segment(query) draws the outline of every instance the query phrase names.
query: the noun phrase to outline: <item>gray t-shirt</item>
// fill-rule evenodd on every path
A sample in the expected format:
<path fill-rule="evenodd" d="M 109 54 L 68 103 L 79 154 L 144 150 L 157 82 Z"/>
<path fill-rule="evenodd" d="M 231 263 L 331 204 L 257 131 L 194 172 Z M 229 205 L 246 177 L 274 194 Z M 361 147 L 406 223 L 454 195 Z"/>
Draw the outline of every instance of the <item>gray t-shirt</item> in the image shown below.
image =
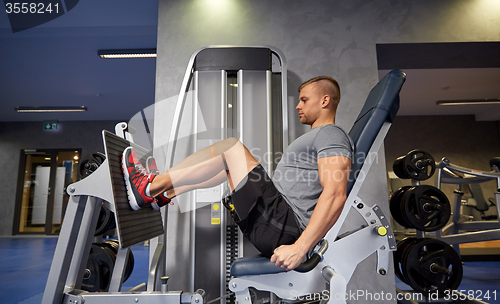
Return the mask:
<path fill-rule="evenodd" d="M 305 229 L 309 221 L 319 197 L 323 190 L 319 180 L 318 159 L 333 156 L 344 156 L 348 158 L 352 161 L 354 146 L 352 141 L 346 132 L 336 125 L 330 124 L 317 127 L 312 129 L 292 142 L 286 150 L 273 175 L 273 182 L 283 196 L 294 212 L 301 229 Z"/>

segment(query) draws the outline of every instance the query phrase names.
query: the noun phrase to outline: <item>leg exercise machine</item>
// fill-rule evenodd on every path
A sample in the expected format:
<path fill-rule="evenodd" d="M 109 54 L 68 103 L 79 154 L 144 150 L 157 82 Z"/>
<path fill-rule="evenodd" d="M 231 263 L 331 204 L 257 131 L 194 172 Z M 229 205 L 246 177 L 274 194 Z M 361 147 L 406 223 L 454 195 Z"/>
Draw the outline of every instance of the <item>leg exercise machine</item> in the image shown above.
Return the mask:
<path fill-rule="evenodd" d="M 178 98 L 175 103 L 174 114 L 170 125 L 157 126 L 162 122 L 155 123 L 155 129 L 169 130 L 168 141 L 162 145 L 162 139 L 157 137 L 155 142 L 158 147 L 155 156 L 157 160 L 165 160 L 165 168 L 170 168 L 177 162 L 197 151 L 223 139 L 234 137 L 239 139 L 251 152 L 271 175 L 283 150 L 288 145 L 287 106 L 287 74 L 285 58 L 277 48 L 262 46 L 242 47 L 222 46 L 203 47 L 193 53 L 190 59 Z M 209 189 L 202 189 L 180 195 L 174 201 L 180 208 L 169 208 L 165 224 L 168 234 L 166 242 L 169 251 L 166 261 L 169 276 L 176 277 L 171 283 L 171 287 L 182 290 L 204 289 L 209 300 L 222 297 L 230 292 L 227 287 L 230 279 L 229 269 L 235 258 L 257 253 L 256 249 L 244 239 L 226 208 L 222 208 L 221 203 L 228 201 L 229 186 L 225 184 Z M 221 299 L 220 303 L 234 301 L 234 296 Z"/>
<path fill-rule="evenodd" d="M 354 272 L 357 265 L 373 253 L 377 254 L 377 264 L 373 266 L 372 271 L 383 277 L 389 273 L 389 257 L 392 251 L 396 249 L 396 242 L 387 218 L 377 204 L 363 201 L 358 197 L 358 193 L 392 122 L 399 107 L 399 92 L 405 80 L 405 73 L 395 70 L 386 75 L 371 91 L 363 108 L 349 134 L 356 144 L 356 154 L 348 187 L 348 197 L 343 210 L 337 222 L 328 233 L 311 257 L 299 267 L 298 271 L 285 272 L 273 264 L 266 258 L 259 256 L 241 259 L 234 262 L 231 268 L 232 279 L 229 287 L 235 294 L 239 304 L 252 303 L 249 288 L 270 291 L 281 299 L 294 300 L 311 297 L 317 300 L 326 300 L 330 303 L 344 303 L 358 300 L 346 293 L 346 287 Z M 356 212 L 363 218 L 364 224 L 354 230 L 338 234 L 349 212 Z M 387 302 L 396 299 L 391 295 Z"/>
<path fill-rule="evenodd" d="M 135 147 L 140 158 L 146 158 L 151 152 L 133 144 L 126 124 L 118 124 L 116 131 L 117 135 L 103 131 L 106 158 L 99 168 L 86 178 L 69 186 L 67 190 L 71 196 L 51 267 L 42 303 L 132 303 L 189 303 L 198 304 L 207 300 L 205 291 L 175 292 L 166 290 L 166 282 L 161 280 L 165 270 L 162 263 L 165 259 L 164 219 L 159 211 L 144 209 L 136 211 L 129 209 L 123 177 L 120 167 L 120 158 L 123 150 L 130 145 Z M 396 243 L 387 217 L 378 205 L 358 198 L 358 193 L 369 170 L 374 161 L 399 107 L 399 92 L 405 80 L 405 74 L 400 71 L 392 71 L 373 88 L 350 133 L 356 145 L 356 154 L 348 187 L 348 198 L 339 219 L 312 255 L 297 271 L 285 272 L 261 256 L 239 259 L 233 262 L 230 271 L 229 289 L 235 293 L 238 304 L 251 303 L 250 288 L 269 292 L 285 300 L 293 300 L 305 295 L 328 293 L 330 303 L 347 303 L 346 287 L 359 263 L 375 253 L 377 261 L 372 270 L 377 276 L 386 276 L 390 273 L 389 257 L 396 248 Z M 109 291 L 91 293 L 80 290 L 85 271 L 85 262 L 88 258 L 101 204 L 114 212 L 119 245 L 116 261 L 112 273 Z M 151 239 L 158 239 L 151 255 L 150 268 L 146 291 L 120 291 L 131 246 Z M 257 147 L 267 147 L 276 142 L 282 148 L 287 146 L 287 133 L 268 132 L 279 138 L 268 137 L 256 132 L 240 130 L 235 130 L 246 145 L 252 136 Z M 222 117 L 241 123 L 254 107 L 241 102 L 235 106 L 241 115 L 235 118 L 223 111 L 230 107 L 226 104 L 220 107 Z M 352 230 L 339 233 L 349 213 L 358 213 L 364 224 Z M 277 111 L 272 104 L 264 103 L 274 116 L 285 117 L 287 112 L 285 103 Z M 239 96 L 245 95 L 240 81 L 247 79 L 254 73 L 236 72 L 241 74 L 236 84 Z M 176 149 L 192 148 L 191 144 L 176 140 Z M 264 73 L 266 82 L 273 86 L 273 71 Z M 167 163 L 174 159 L 173 154 L 174 148 L 166 149 Z M 268 117 L 265 127 L 272 129 L 276 122 Z M 271 64 L 277 53 L 267 50 Z M 228 77 L 221 72 L 217 78 L 223 82 Z M 286 83 L 286 67 L 280 73 Z M 286 97 L 286 87 L 278 86 L 282 92 Z M 174 140 L 179 134 L 179 129 L 173 131 Z M 179 113 L 185 105 L 181 104 L 176 109 Z M 266 96 L 276 94 L 266 90 Z M 272 148 L 273 153 L 279 152 L 279 148 Z M 267 165 L 272 170 L 272 160 Z M 218 132 L 227 131 L 223 126 Z M 281 126 L 281 130 L 287 130 L 286 126 Z M 198 116 L 192 120 L 198 122 Z M 195 143 L 200 143 L 198 136 Z"/>

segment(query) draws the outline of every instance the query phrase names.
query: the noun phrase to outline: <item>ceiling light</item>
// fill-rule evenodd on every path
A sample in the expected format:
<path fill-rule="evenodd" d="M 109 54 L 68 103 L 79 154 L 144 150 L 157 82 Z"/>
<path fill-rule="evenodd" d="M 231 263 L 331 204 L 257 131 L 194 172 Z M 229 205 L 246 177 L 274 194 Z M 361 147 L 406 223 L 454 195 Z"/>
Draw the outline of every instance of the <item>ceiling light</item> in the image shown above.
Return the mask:
<path fill-rule="evenodd" d="M 83 106 L 75 106 L 55 107 L 47 106 L 43 107 L 16 107 L 15 110 L 19 113 L 37 113 L 58 112 L 82 112 L 87 111 L 87 108 Z"/>
<path fill-rule="evenodd" d="M 127 49 L 125 50 L 100 50 L 98 51 L 98 55 L 102 58 L 108 59 L 115 58 L 153 58 L 157 57 L 157 54 L 156 49 Z"/>
<path fill-rule="evenodd" d="M 496 98 L 498 99 L 478 99 L 458 100 L 440 100 L 435 103 L 438 105 L 446 106 L 455 105 L 483 105 L 500 104 L 500 98 Z"/>

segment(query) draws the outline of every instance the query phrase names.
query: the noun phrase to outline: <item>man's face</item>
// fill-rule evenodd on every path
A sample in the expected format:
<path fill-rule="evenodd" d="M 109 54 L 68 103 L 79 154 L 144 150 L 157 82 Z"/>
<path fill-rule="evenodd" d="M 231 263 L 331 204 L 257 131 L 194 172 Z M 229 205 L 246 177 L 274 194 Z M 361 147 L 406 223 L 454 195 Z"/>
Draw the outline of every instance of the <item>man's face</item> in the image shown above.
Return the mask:
<path fill-rule="evenodd" d="M 304 124 L 311 125 L 318 119 L 322 108 L 321 105 L 321 95 L 318 91 L 317 85 L 316 83 L 312 83 L 302 88 L 300 92 L 298 105 L 296 107 L 300 118 L 300 122 Z"/>

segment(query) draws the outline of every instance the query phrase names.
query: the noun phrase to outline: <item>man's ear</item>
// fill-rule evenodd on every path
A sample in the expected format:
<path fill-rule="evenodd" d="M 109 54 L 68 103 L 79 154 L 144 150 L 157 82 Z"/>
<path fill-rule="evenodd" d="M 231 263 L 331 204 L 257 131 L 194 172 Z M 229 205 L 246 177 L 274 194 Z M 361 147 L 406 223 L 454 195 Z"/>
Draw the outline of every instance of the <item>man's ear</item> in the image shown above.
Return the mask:
<path fill-rule="evenodd" d="M 322 98 L 321 103 L 322 101 L 322 108 L 325 108 L 329 106 L 331 102 L 331 97 L 328 95 L 324 95 Z"/>

